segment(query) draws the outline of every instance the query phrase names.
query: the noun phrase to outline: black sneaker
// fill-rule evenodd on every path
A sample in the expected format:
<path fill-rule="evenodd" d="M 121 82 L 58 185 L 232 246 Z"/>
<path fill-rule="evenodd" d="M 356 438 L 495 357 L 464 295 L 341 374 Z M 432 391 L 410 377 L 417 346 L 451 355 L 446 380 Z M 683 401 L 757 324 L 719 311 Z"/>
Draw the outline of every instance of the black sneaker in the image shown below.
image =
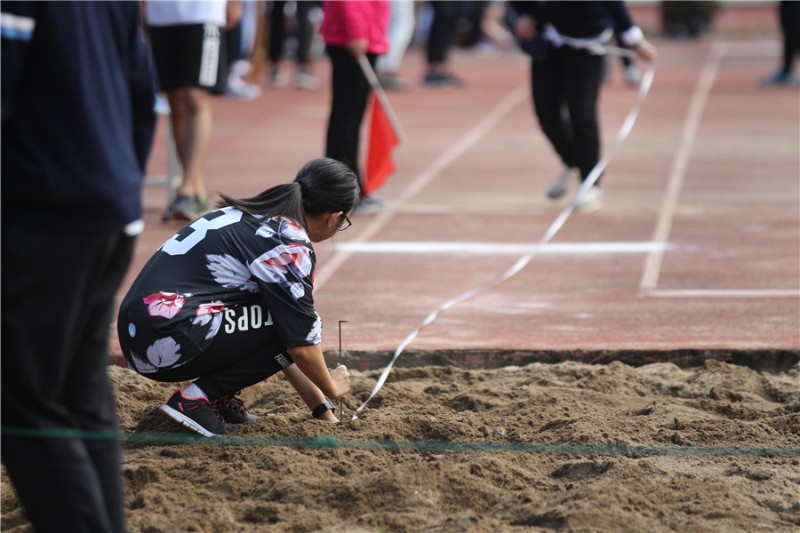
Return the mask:
<path fill-rule="evenodd" d="M 426 74 L 423 80 L 423 85 L 429 87 L 438 87 L 449 86 L 461 88 L 465 85 L 465 82 L 459 78 L 449 73 L 440 73 L 430 73 Z"/>
<path fill-rule="evenodd" d="M 179 389 L 172 396 L 159 410 L 170 419 L 204 436 L 208 437 L 224 435 L 232 430 L 224 421 L 215 407 L 209 401 L 207 397 L 192 399 L 185 398 Z"/>
<path fill-rule="evenodd" d="M 224 396 L 212 402 L 212 404 L 223 418 L 225 422 L 233 424 L 240 424 L 259 419 L 259 417 L 248 412 L 242 401 L 235 395 Z"/>

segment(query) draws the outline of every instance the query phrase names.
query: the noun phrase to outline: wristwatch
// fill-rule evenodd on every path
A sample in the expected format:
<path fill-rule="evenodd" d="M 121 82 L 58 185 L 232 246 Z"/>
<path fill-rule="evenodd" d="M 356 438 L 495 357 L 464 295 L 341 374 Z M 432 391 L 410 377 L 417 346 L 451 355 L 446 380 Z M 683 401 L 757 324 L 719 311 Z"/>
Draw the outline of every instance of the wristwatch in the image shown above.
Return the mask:
<path fill-rule="evenodd" d="M 317 419 L 324 415 L 326 411 L 335 411 L 335 405 L 331 400 L 327 400 L 323 403 L 322 403 L 312 410 L 312 416 L 313 418 Z"/>

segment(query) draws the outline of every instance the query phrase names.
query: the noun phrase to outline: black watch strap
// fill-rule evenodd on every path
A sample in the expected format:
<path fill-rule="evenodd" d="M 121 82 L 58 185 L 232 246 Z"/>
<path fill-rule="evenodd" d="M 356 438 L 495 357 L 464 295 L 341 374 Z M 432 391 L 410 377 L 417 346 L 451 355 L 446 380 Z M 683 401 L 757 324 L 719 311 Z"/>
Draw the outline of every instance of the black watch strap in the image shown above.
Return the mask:
<path fill-rule="evenodd" d="M 326 400 L 325 402 L 319 405 L 313 409 L 312 414 L 313 418 L 317 419 L 324 415 L 326 411 L 334 411 L 335 407 L 334 403 L 330 400 Z"/>

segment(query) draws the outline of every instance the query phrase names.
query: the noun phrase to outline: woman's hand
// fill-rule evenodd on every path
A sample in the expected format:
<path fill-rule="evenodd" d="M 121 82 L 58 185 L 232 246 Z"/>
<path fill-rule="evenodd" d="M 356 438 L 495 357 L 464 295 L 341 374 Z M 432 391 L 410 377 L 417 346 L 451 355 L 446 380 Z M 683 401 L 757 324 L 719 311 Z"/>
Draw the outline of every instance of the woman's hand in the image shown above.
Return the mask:
<path fill-rule="evenodd" d="M 633 48 L 634 50 L 640 58 L 646 61 L 650 61 L 654 60 L 657 56 L 657 48 L 644 38 L 636 44 Z"/>
<path fill-rule="evenodd" d="M 367 53 L 368 47 L 368 39 L 360 39 L 356 40 L 348 41 L 347 46 L 348 50 L 357 58 Z"/>
<path fill-rule="evenodd" d="M 516 19 L 515 26 L 515 33 L 517 37 L 524 41 L 532 40 L 536 35 L 535 25 L 533 20 L 530 16 L 522 15 Z"/>
<path fill-rule="evenodd" d="M 342 364 L 331 370 L 331 376 L 338 394 L 333 398 L 336 399 L 348 393 L 351 387 L 350 374 L 346 367 Z"/>

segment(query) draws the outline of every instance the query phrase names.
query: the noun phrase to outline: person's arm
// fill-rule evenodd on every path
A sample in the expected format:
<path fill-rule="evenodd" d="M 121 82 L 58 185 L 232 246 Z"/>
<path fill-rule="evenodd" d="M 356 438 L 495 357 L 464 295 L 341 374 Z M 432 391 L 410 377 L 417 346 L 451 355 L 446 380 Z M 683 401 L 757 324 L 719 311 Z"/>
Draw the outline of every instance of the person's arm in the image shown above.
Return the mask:
<path fill-rule="evenodd" d="M 283 370 L 285 376 L 301 397 L 309 409 L 312 410 L 326 401 L 326 396 L 302 371 L 296 363 Z M 349 389 L 349 373 L 345 366 L 339 366 L 330 373 L 333 380 L 346 380 L 348 389 Z M 327 410 L 319 419 L 334 423 L 339 421 L 332 410 Z"/>
<path fill-rule="evenodd" d="M 655 59 L 657 54 L 656 48 L 644 38 L 643 33 L 639 27 L 634 24 L 625 4 L 623 1 L 612 1 L 605 4 L 610 14 L 614 21 L 616 29 L 621 40 L 628 46 L 634 50 L 641 59 L 649 61 Z"/>
<path fill-rule="evenodd" d="M 350 388 L 349 374 L 344 366 L 329 372 L 326 365 L 321 347 L 322 322 L 314 309 L 313 288 L 314 256 L 310 241 L 306 241 L 306 232 L 294 223 L 278 217 L 263 221 L 257 235 L 265 239 L 266 251 L 249 263 L 249 269 L 259 287 L 274 324 L 277 336 L 299 370 L 313 385 L 302 384 L 298 390 L 307 404 L 320 400 L 311 407 L 312 409 L 324 401 L 324 397 L 336 399 L 347 393 Z"/>
<path fill-rule="evenodd" d="M 638 42 L 632 46 L 633 49 L 641 59 L 648 61 L 654 60 L 657 56 L 657 48 L 644 38 L 643 38 Z"/>
<path fill-rule="evenodd" d="M 227 0 L 226 5 L 226 22 L 225 29 L 228 30 L 235 28 L 242 18 L 243 10 L 242 0 Z"/>
<path fill-rule="evenodd" d="M 292 358 L 295 364 L 310 381 L 328 398 L 336 399 L 347 393 L 350 388 L 349 372 L 342 366 L 338 367 L 333 371 L 329 371 L 325 363 L 322 350 L 319 344 L 301 346 L 287 347 L 287 351 Z"/>

